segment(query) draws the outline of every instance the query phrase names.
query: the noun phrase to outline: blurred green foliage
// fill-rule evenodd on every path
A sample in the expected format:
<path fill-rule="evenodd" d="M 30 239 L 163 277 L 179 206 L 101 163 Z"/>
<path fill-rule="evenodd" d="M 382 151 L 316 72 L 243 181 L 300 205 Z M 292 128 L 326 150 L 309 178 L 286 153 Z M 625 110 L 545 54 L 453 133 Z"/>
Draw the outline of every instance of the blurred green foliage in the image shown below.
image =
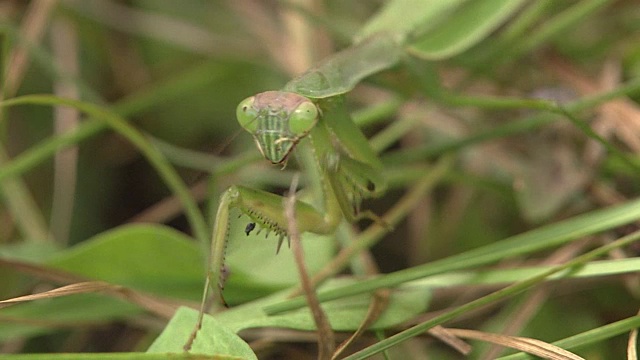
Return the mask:
<path fill-rule="evenodd" d="M 170 313 L 178 303 L 197 307 L 204 281 L 206 245 L 196 226 L 203 219 L 209 227 L 221 192 L 232 183 L 253 186 L 282 194 L 297 168 L 293 161 L 284 171 L 262 162 L 249 134 L 241 133 L 235 119 L 236 103 L 251 94 L 280 88 L 309 65 L 398 20 L 368 22 L 382 8 L 382 1 L 81 0 L 0 2 L 0 27 L 3 102 L 31 94 L 53 94 L 96 106 L 95 111 L 59 113 L 62 104 L 53 97 L 0 108 L 0 293 L 4 300 L 86 280 L 101 280 L 125 288 L 104 288 L 103 293 L 46 298 L 0 310 L 0 353 L 122 352 L 141 357 L 160 356 L 167 351 L 179 351 L 180 342 L 162 343 L 176 332 L 185 338 L 194 313 L 183 308 L 165 329 Z M 640 152 L 640 8 L 633 0 L 606 0 L 511 2 L 491 0 L 435 6 L 408 49 L 411 59 L 366 81 L 347 96 L 358 122 L 380 148 L 391 190 L 381 199 L 364 204 L 382 215 L 431 170 L 435 159 L 451 155 L 455 163 L 395 230 L 370 250 L 383 273 L 404 269 L 418 273 L 424 264 L 493 248 L 507 279 L 510 270 L 560 262 L 637 230 L 638 154 Z M 607 329 L 605 338 L 591 337 L 575 352 L 588 359 L 622 358 L 631 322 L 610 331 L 606 326 L 636 314 L 639 295 L 636 274 L 623 278 L 620 274 L 634 271 L 614 260 L 638 255 L 637 243 L 611 253 L 607 265 L 585 279 L 570 278 L 543 286 L 545 293 L 516 295 L 510 302 L 496 302 L 491 308 L 444 325 L 501 333 L 508 325 L 519 324 L 514 334 L 551 341 L 595 329 Z M 297 274 L 289 251 L 274 255 L 277 237 L 245 236 L 246 218 L 233 219 L 226 294 L 233 305 L 245 306 L 256 315 L 263 306 L 279 304 L 285 293 L 271 294 L 297 284 Z M 481 262 L 446 272 L 438 283 L 399 291 L 387 326 L 387 336 L 403 328 L 397 324 L 472 301 L 489 291 L 477 280 L 492 262 Z M 359 232 L 340 229 L 338 240 L 318 236 L 304 238 L 310 270 L 318 271 Z M 461 356 L 442 344 L 417 336 L 390 351 L 391 357 L 455 359 Z M 259 358 L 315 357 L 315 346 L 286 341 L 253 350 Z M 227 328 L 244 329 L 241 306 L 209 324 L 229 338 L 239 355 L 249 353 L 245 344 Z M 193 189 L 187 202 L 198 203 L 201 213 L 184 216 L 185 200 L 150 159 L 155 154 L 181 182 L 177 185 Z M 536 229 L 546 236 L 522 238 L 531 250 L 492 246 L 503 238 Z M 410 0 L 388 2 L 400 21 L 425 21 L 416 14 Z M 555 242 L 552 224 L 584 213 L 595 224 L 568 222 L 565 240 Z M 305 329 L 295 312 L 257 325 Z M 328 308 L 344 315 L 360 314 L 366 308 L 366 299 L 344 310 L 344 298 Z M 570 118 L 550 111 L 534 99 L 545 98 L 570 110 Z M 475 342 L 472 358 L 491 357 L 486 342 Z M 78 157 L 54 158 L 63 148 L 76 150 Z M 345 315 L 341 329 L 355 329 L 357 324 Z M 151 349 L 161 354 L 143 354 L 164 328 L 165 332 Z M 525 304 L 534 308 L 529 318 L 521 317 Z M 148 145 L 148 151 L 131 141 L 133 135 Z M 368 333 L 360 348 L 376 341 Z M 118 120 L 131 127 L 117 130 Z M 580 127 L 587 123 L 597 136 Z M 244 340 L 261 339 L 251 332 Z"/>

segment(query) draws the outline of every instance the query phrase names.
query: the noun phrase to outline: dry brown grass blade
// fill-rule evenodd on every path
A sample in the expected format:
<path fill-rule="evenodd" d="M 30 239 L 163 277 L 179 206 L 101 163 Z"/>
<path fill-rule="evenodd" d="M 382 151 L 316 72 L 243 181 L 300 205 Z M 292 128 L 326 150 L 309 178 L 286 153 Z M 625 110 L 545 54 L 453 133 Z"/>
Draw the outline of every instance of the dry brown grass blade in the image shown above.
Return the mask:
<path fill-rule="evenodd" d="M 638 360 L 638 350 L 637 346 L 638 340 L 638 330 L 637 328 L 632 331 L 631 332 L 629 336 L 627 348 L 627 360 Z M 640 315 L 640 312 L 638 312 L 638 315 Z"/>
<path fill-rule="evenodd" d="M 483 332 L 479 331 L 463 329 L 448 329 L 453 335 L 463 338 L 478 340 L 500 345 L 522 351 L 545 359 L 556 360 L 586 360 L 575 354 L 551 344 L 540 340 L 530 338 L 510 336 Z"/>
<path fill-rule="evenodd" d="M 321 307 L 306 268 L 300 236 L 295 218 L 295 206 L 296 200 L 295 193 L 298 182 L 298 176 L 295 176 L 290 187 L 289 194 L 284 200 L 285 208 L 285 214 L 288 221 L 288 234 L 291 241 L 292 251 L 301 281 L 303 291 L 312 314 L 315 323 L 318 330 L 318 360 L 330 359 L 335 349 L 335 336 L 327 317 Z"/>
<path fill-rule="evenodd" d="M 67 284 L 58 288 L 41 293 L 13 298 L 0 301 L 0 308 L 6 307 L 24 302 L 83 293 L 104 293 L 111 296 L 117 297 L 138 305 L 150 312 L 166 319 L 170 318 L 178 307 L 185 304 L 181 302 L 146 293 L 119 285 L 110 284 L 106 282 L 98 281 L 90 281 L 82 277 L 62 271 L 42 266 L 16 260 L 0 259 L 0 266 L 5 266 L 49 281 Z"/>
<path fill-rule="evenodd" d="M 68 244 L 74 208 L 79 150 L 77 144 L 57 152 L 54 159 L 53 194 L 50 225 L 51 232 L 56 240 L 62 244 Z M 51 28 L 51 43 L 58 70 L 63 76 L 55 80 L 54 91 L 57 96 L 74 99 L 79 99 L 78 85 L 68 79 L 78 77 L 79 69 L 79 41 L 76 29 L 72 22 L 65 18 L 54 19 Z M 69 107 L 54 107 L 54 127 L 56 135 L 62 135 L 74 131 L 78 126 L 80 119 L 80 112 L 76 109 Z"/>
<path fill-rule="evenodd" d="M 39 43 L 44 34 L 51 15 L 57 4 L 57 0 L 34 0 L 29 5 L 26 13 L 21 22 L 20 31 L 20 40 L 13 48 L 8 57 L 3 87 L 4 91 L 0 92 L 0 99 L 11 98 L 17 93 L 29 64 L 29 47 Z M 29 192 L 28 187 L 18 178 L 4 180 L 0 185 L 2 191 L 6 197 L 5 201 L 21 231 L 25 237 L 38 241 L 44 241 L 51 238 L 46 222 L 36 202 Z M 0 149 L 0 165 L 8 161 L 8 152 L 3 145 Z M 4 114 L 0 112 L 0 123 Z"/>
<path fill-rule="evenodd" d="M 44 34 L 51 15 L 58 2 L 57 0 L 37 0 L 30 3 L 26 14 L 22 22 L 20 29 L 21 36 L 25 42 L 32 44 L 38 43 Z M 10 59 L 7 68 L 8 70 L 5 81 L 5 91 L 4 93 L 7 98 L 13 97 L 16 93 L 21 83 L 29 63 L 28 48 L 19 44 L 14 49 L 9 57 Z"/>
<path fill-rule="evenodd" d="M 180 304 L 171 301 L 159 299 L 155 296 L 146 294 L 120 285 L 115 285 L 100 281 L 87 281 L 66 285 L 47 291 L 35 294 L 17 297 L 0 301 L 0 308 L 2 308 L 21 303 L 38 300 L 54 298 L 78 294 L 97 293 L 105 293 L 125 300 L 138 305 L 157 315 L 167 319 L 171 318 Z"/>
<path fill-rule="evenodd" d="M 513 335 L 519 333 L 530 321 L 538 312 L 547 299 L 552 289 L 548 286 L 542 286 L 531 290 L 527 293 L 526 300 L 510 311 L 509 320 L 499 331 L 502 335 Z M 557 265 L 569 261 L 583 251 L 591 243 L 588 239 L 584 241 L 575 241 L 555 251 L 542 261 L 540 265 Z M 494 359 L 500 356 L 503 349 L 497 345 L 487 348 L 487 350 L 480 359 L 483 360 Z"/>
<path fill-rule="evenodd" d="M 460 353 L 464 355 L 468 355 L 472 350 L 472 346 L 462 340 L 454 334 L 447 328 L 438 325 L 428 330 L 429 334 L 434 337 L 446 344 Z"/>
<path fill-rule="evenodd" d="M 637 360 L 638 358 L 637 354 L 638 354 L 637 346 L 638 334 L 638 329 L 634 329 L 631 333 L 629 338 L 627 350 L 627 356 L 628 360 Z"/>
<path fill-rule="evenodd" d="M 355 340 L 375 322 L 388 306 L 389 300 L 391 293 L 390 289 L 382 289 L 375 292 L 372 299 L 366 315 L 364 319 L 356 331 L 346 340 L 337 347 L 331 359 L 337 359 L 348 346 L 352 344 Z"/>
<path fill-rule="evenodd" d="M 22 296 L 17 297 L 0 301 L 0 308 L 2 308 L 20 303 L 52 298 L 77 294 L 90 293 L 96 293 L 104 291 L 115 286 L 104 282 L 96 281 L 94 282 L 84 282 L 67 285 L 40 293 Z"/>

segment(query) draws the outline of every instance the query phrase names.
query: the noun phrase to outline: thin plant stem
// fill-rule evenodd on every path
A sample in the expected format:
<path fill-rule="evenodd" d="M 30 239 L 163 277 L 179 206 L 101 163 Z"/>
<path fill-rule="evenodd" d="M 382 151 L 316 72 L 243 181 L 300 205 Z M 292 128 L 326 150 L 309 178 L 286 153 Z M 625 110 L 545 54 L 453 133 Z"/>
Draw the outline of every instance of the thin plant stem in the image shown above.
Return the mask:
<path fill-rule="evenodd" d="M 295 210 L 296 198 L 295 193 L 298 183 L 299 176 L 295 175 L 290 187 L 288 196 L 282 200 L 285 202 L 285 214 L 288 221 L 288 231 L 289 237 L 292 243 L 292 250 L 304 294 L 312 314 L 315 323 L 318 330 L 318 348 L 319 352 L 318 359 L 323 360 L 331 359 L 335 349 L 335 336 L 327 317 L 322 309 L 315 292 L 314 286 L 309 276 L 305 263 L 305 258 L 301 242 L 295 215 Z"/>

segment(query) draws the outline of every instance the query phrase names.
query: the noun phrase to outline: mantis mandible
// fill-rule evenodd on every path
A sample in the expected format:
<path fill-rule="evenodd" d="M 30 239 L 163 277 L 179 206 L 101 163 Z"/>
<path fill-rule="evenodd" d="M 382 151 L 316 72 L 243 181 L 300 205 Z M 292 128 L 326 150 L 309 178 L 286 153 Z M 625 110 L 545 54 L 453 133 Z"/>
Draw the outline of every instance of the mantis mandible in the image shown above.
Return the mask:
<path fill-rule="evenodd" d="M 373 212 L 359 210 L 362 199 L 378 196 L 386 190 L 386 183 L 381 173 L 382 165 L 363 134 L 351 119 L 344 105 L 344 94 L 353 88 L 364 77 L 395 64 L 400 56 L 400 47 L 393 36 L 379 35 L 339 53 L 286 84 L 282 91 L 267 91 L 247 98 L 238 105 L 236 113 L 240 125 L 252 135 L 259 150 L 272 164 L 285 165 L 290 154 L 299 143 L 307 141 L 311 147 L 316 166 L 320 169 L 320 181 L 324 195 L 322 210 L 297 200 L 295 207 L 295 220 L 300 233 L 332 234 L 343 219 L 352 222 L 365 218 L 384 224 Z M 238 208 L 252 220 L 244 231 L 248 234 L 257 226 L 279 236 L 277 250 L 287 236 L 287 220 L 284 212 L 283 197 L 263 191 L 236 185 L 223 192 L 218 208 L 212 239 L 210 281 L 218 281 L 213 294 L 221 304 L 225 302 L 222 293 L 225 277 L 224 259 L 230 208 Z"/>

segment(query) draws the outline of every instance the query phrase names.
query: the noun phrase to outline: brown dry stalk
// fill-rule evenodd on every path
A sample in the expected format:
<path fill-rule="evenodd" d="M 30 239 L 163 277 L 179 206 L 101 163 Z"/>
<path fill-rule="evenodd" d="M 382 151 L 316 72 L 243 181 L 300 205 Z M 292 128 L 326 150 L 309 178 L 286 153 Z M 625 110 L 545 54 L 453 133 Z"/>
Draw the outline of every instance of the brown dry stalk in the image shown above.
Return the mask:
<path fill-rule="evenodd" d="M 288 196 L 283 199 L 285 207 L 285 214 L 288 221 L 288 234 L 291 241 L 292 251 L 298 271 L 303 291 L 312 314 L 315 323 L 318 330 L 318 348 L 319 352 L 318 359 L 323 360 L 331 358 L 335 348 L 335 336 L 327 317 L 321 307 L 306 268 L 303 250 L 295 216 L 295 208 L 296 198 L 295 193 L 298 182 L 297 174 L 292 181 Z"/>
<path fill-rule="evenodd" d="M 549 343 L 544 342 L 536 339 L 522 337 L 518 337 L 489 333 L 479 331 L 463 329 L 450 329 L 448 331 L 459 337 L 464 338 L 478 340 L 500 345 L 522 351 L 551 360 L 586 360 L 575 354 Z"/>

